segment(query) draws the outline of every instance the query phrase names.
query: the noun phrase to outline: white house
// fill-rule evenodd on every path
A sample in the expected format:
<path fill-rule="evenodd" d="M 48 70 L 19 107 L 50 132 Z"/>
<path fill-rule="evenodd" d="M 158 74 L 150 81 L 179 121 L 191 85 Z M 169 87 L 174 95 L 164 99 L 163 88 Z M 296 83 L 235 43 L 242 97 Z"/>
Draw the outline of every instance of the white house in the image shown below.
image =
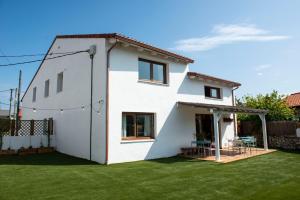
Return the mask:
<path fill-rule="evenodd" d="M 227 145 L 227 140 L 233 138 L 235 134 L 234 114 L 227 113 L 218 116 L 214 111 L 222 107 L 231 109 L 234 104 L 233 91 L 241 84 L 189 71 L 188 63 L 193 63 L 193 60 L 115 33 L 113 34 L 61 35 L 55 38 L 45 57 L 25 93 L 22 100 L 23 112 L 23 119 L 36 119 L 53 118 L 57 151 L 71 155 L 107 164 L 158 158 L 174 156 L 179 153 L 181 147 L 189 146 L 199 136 L 216 142 L 216 146 L 221 148 Z M 91 79 L 92 62 L 93 64 L 93 71 Z M 214 138 L 217 133 L 218 139 Z M 95 53 L 93 58 L 89 57 Z"/>

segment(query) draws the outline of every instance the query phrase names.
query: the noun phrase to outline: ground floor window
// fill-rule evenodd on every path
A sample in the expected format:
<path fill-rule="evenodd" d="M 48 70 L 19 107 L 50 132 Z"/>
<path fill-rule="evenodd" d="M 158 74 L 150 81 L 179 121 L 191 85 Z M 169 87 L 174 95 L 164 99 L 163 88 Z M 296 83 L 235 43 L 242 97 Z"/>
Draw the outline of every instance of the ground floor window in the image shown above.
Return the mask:
<path fill-rule="evenodd" d="M 122 139 L 141 139 L 154 138 L 154 114 L 152 113 L 122 113 Z"/>

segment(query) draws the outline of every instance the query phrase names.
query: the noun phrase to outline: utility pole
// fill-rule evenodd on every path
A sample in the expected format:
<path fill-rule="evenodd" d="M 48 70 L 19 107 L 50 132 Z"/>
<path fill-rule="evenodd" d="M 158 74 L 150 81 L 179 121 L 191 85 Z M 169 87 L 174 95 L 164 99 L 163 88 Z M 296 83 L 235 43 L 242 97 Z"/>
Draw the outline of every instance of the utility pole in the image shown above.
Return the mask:
<path fill-rule="evenodd" d="M 19 74 L 19 82 L 18 87 L 17 102 L 17 107 L 16 120 L 16 124 L 17 128 L 16 131 L 16 135 L 18 135 L 19 128 L 19 124 L 20 118 L 19 120 L 20 105 L 20 99 L 21 83 L 22 72 L 20 69 Z"/>
<path fill-rule="evenodd" d="M 11 106 L 12 102 L 12 97 L 13 89 L 10 89 L 10 98 L 9 111 L 9 118 L 11 121 L 11 110 L 12 104 Z"/>
<path fill-rule="evenodd" d="M 17 88 L 15 88 L 14 102 L 14 107 L 13 114 L 13 118 L 16 119 L 16 106 L 17 100 L 16 102 L 17 96 Z"/>

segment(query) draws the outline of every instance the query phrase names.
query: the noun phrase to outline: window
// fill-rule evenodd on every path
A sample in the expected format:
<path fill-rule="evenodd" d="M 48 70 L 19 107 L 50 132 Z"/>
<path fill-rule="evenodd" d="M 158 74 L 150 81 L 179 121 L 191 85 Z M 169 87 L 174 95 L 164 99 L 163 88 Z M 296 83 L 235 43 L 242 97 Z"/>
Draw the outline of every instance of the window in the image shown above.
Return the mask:
<path fill-rule="evenodd" d="M 50 79 L 49 81 L 49 79 L 45 81 L 45 86 L 44 93 L 44 97 L 48 97 L 49 95 Z"/>
<path fill-rule="evenodd" d="M 166 64 L 161 63 L 153 61 L 142 59 L 140 57 L 138 65 L 139 75 L 139 80 L 149 80 L 153 82 L 164 83 L 162 84 L 167 84 L 167 73 Z"/>
<path fill-rule="evenodd" d="M 207 86 L 205 86 L 205 96 L 211 98 L 221 99 L 221 89 L 219 88 Z"/>
<path fill-rule="evenodd" d="M 36 102 L 36 99 L 37 87 L 34 87 L 33 89 L 33 93 L 32 102 Z"/>
<path fill-rule="evenodd" d="M 57 77 L 57 93 L 61 92 L 62 90 L 63 92 L 63 72 L 62 72 L 58 74 Z"/>
<path fill-rule="evenodd" d="M 152 113 L 123 113 L 122 116 L 122 138 L 126 140 L 127 139 L 147 139 L 154 138 L 154 114 Z"/>

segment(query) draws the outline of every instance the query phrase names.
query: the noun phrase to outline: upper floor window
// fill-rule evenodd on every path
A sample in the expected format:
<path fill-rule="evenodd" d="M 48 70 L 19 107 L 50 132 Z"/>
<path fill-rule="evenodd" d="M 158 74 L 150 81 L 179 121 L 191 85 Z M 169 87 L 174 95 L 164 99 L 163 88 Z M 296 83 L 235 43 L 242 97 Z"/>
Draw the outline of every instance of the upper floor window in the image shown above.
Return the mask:
<path fill-rule="evenodd" d="M 44 97 L 48 97 L 49 95 L 50 81 L 49 79 L 45 81 L 45 86 L 44 93 Z"/>
<path fill-rule="evenodd" d="M 33 90 L 32 102 L 36 102 L 36 99 L 37 87 L 34 87 Z"/>
<path fill-rule="evenodd" d="M 154 114 L 152 113 L 123 113 L 122 116 L 122 138 L 125 139 L 137 139 L 154 138 Z"/>
<path fill-rule="evenodd" d="M 220 99 L 221 99 L 221 89 L 219 88 L 207 86 L 205 86 L 205 97 Z"/>
<path fill-rule="evenodd" d="M 63 92 L 63 72 L 60 72 L 57 76 L 57 93 L 61 92 L 62 90 Z"/>
<path fill-rule="evenodd" d="M 138 66 L 139 76 L 139 80 L 148 80 L 154 82 L 160 83 L 167 84 L 167 69 L 166 64 L 139 58 Z"/>

